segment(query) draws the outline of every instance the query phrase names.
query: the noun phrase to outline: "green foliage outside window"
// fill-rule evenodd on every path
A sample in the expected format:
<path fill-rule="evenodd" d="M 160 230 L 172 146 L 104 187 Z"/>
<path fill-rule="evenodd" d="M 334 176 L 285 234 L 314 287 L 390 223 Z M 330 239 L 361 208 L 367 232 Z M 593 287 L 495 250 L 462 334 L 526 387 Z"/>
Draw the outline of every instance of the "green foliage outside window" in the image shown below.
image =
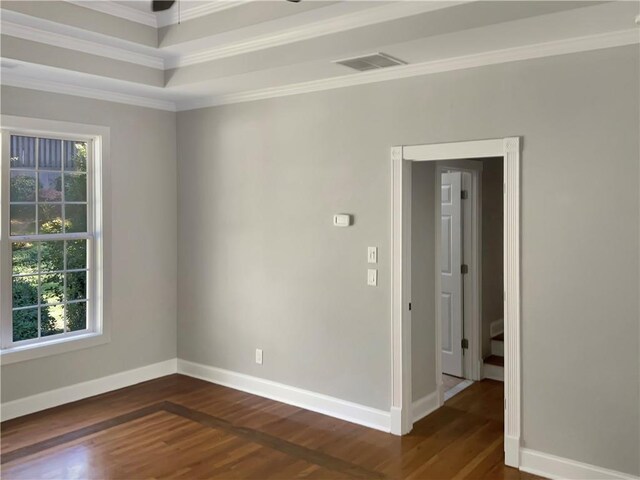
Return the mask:
<path fill-rule="evenodd" d="M 86 298 L 86 272 L 67 273 L 66 295 L 64 295 L 63 273 L 51 273 L 49 272 L 63 270 L 64 260 L 64 241 L 26 242 L 13 243 L 13 275 L 22 275 L 13 277 L 13 307 L 34 306 L 34 308 L 13 311 L 13 336 L 14 342 L 38 337 L 37 319 L 38 303 L 43 306 L 40 313 L 41 335 L 46 336 L 63 332 L 64 321 L 66 320 L 68 331 L 82 330 L 86 328 L 86 303 L 47 306 L 49 303 L 60 302 L 64 300 L 80 300 Z M 67 269 L 86 269 L 86 240 L 66 240 Z M 38 299 L 38 285 L 40 281 L 40 299 Z M 40 275 L 26 275 L 38 272 L 39 268 Z M 37 261 L 40 252 L 40 262 Z"/>

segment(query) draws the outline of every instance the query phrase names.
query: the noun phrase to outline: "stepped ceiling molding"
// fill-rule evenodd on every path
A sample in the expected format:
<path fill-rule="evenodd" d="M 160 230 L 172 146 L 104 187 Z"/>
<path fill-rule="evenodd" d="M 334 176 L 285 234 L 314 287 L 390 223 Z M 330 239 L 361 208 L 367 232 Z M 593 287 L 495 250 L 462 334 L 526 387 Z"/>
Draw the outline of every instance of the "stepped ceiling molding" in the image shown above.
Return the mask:
<path fill-rule="evenodd" d="M 640 3 L 633 1 L 447 1 L 303 0 L 297 4 L 283 0 L 180 0 L 180 6 L 159 14 L 150 13 L 150 2 L 86 0 L 52 1 L 4 1 L 0 4 L 1 60 L 1 84 L 106 100 L 164 110 L 184 110 L 291 95 L 515 61 L 628 45 L 640 45 Z M 360 72 L 334 62 L 381 52 L 406 64 Z"/>

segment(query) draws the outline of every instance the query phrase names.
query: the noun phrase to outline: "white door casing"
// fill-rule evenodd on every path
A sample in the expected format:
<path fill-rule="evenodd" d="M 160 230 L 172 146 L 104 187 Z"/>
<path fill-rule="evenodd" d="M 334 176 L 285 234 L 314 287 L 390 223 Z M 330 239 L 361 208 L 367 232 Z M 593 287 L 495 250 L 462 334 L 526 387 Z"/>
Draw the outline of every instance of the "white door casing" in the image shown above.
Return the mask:
<path fill-rule="evenodd" d="M 462 328 L 463 316 L 462 277 L 461 269 L 462 261 L 462 230 L 461 191 L 462 177 L 461 172 L 455 171 L 441 174 L 441 188 L 440 201 L 441 205 L 440 252 L 440 313 L 441 335 L 441 367 L 443 373 L 460 377 L 463 376 Z"/>
<path fill-rule="evenodd" d="M 405 168 L 415 161 L 434 161 L 475 158 L 504 157 L 504 271 L 505 383 L 504 387 L 505 397 L 504 434 L 505 464 L 516 468 L 520 467 L 521 429 L 521 356 L 520 319 L 521 305 L 520 260 L 520 137 L 507 137 L 495 139 L 448 143 L 407 146 L 396 146 L 391 148 L 391 303 L 391 399 L 391 432 L 400 436 L 407 433 L 412 429 L 411 347 L 410 313 L 406 307 L 408 294 L 411 290 L 410 270 L 411 266 L 411 254 L 407 244 L 411 236 L 411 223 L 407 218 L 407 210 L 411 207 L 406 195 L 407 186 L 411 185 L 411 167 Z M 440 350 L 439 321 L 436 321 L 436 352 Z M 436 375 L 442 376 L 437 364 Z M 436 362 L 440 364 L 440 355 L 436 355 Z M 439 273 L 435 279 L 439 284 Z M 435 306 L 439 311 L 439 301 Z"/>

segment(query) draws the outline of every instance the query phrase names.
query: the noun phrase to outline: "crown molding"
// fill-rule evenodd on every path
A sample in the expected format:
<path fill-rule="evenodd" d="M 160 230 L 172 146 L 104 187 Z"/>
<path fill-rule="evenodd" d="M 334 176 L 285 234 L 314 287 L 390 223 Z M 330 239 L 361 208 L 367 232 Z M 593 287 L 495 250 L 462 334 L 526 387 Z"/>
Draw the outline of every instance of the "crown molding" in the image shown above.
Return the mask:
<path fill-rule="evenodd" d="M 573 38 L 494 51 L 385 69 L 282 86 L 219 96 L 200 96 L 194 99 L 169 101 L 160 99 L 79 86 L 62 82 L 47 80 L 25 76 L 3 68 L 1 80 L 3 85 L 77 96 L 170 111 L 182 111 L 228 104 L 247 102 L 366 84 L 498 64 L 581 52 L 636 44 L 640 44 L 640 33 L 636 28 L 602 34 Z"/>
<path fill-rule="evenodd" d="M 575 53 L 586 51 L 630 45 L 640 43 L 640 32 L 634 28 L 603 34 L 571 38 L 556 41 L 498 50 L 476 54 L 401 66 L 349 75 L 231 94 L 219 96 L 203 97 L 193 100 L 177 101 L 177 111 L 183 111 L 221 105 L 247 102 L 266 99 L 321 91 L 418 76 L 518 61 Z"/>
<path fill-rule="evenodd" d="M 9 86 L 55 93 L 76 96 L 143 107 L 160 110 L 172 111 L 176 111 L 176 107 L 174 102 L 165 100 L 103 90 L 47 80 L 33 78 L 5 71 L 2 72 L 1 83 L 4 86 Z"/>
<path fill-rule="evenodd" d="M 188 2 L 184 5 L 180 5 L 180 10 L 173 8 L 157 15 L 157 27 L 163 27 L 178 23 L 178 21 L 183 22 L 222 11 L 239 6 L 247 3 L 252 0 L 210 0 L 208 2 L 191 6 Z"/>
<path fill-rule="evenodd" d="M 137 23 L 157 28 L 158 24 L 157 23 L 156 15 L 151 12 L 146 12 L 121 4 L 111 1 L 81 0 L 64 0 L 68 3 L 124 19 Z"/>
<path fill-rule="evenodd" d="M 248 39 L 220 45 L 214 45 L 194 53 L 181 55 L 166 62 L 166 68 L 178 68 L 243 54 L 337 33 L 425 13 L 470 2 L 468 0 L 453 2 L 430 2 L 410 1 L 398 2 L 338 16 L 334 18 L 326 19 L 263 35 Z M 215 36 L 210 39 L 215 42 Z"/>
<path fill-rule="evenodd" d="M 153 57 L 164 58 L 172 54 L 164 52 L 154 46 L 146 45 L 122 38 L 80 27 L 57 22 L 53 20 L 33 16 L 4 8 L 0 8 L 0 19 L 3 23 L 8 22 L 27 27 L 44 32 L 48 32 L 70 37 L 74 39 L 84 40 L 98 44 L 110 46 L 119 49 Z"/>
<path fill-rule="evenodd" d="M 2 34 L 27 40 L 104 57 L 135 64 L 155 69 L 164 70 L 165 67 L 163 58 L 149 55 L 109 45 L 58 33 L 48 31 L 8 21 L 3 18 L 1 24 Z"/>

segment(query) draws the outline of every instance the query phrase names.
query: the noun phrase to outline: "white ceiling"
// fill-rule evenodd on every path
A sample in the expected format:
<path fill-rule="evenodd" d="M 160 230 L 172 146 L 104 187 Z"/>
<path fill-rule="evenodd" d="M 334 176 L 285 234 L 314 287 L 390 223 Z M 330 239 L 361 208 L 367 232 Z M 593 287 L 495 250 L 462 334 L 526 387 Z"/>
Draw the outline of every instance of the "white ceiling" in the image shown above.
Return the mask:
<path fill-rule="evenodd" d="M 79 1 L 64 3 L 77 16 L 86 15 L 88 28 L 77 27 L 57 12 L 2 4 L 2 32 L 7 36 L 2 49 L 2 83 L 96 97 L 166 109 L 184 109 L 305 92 L 536 57 L 640 43 L 640 31 L 635 23 L 639 2 L 513 1 L 324 1 L 304 0 L 299 4 L 279 1 L 181 1 L 181 25 L 173 24 L 177 7 L 163 17 L 150 14 L 149 1 Z M 336 60 L 383 51 L 410 64 L 372 72 L 356 72 L 332 62 Z M 89 28 L 89 21 L 99 21 L 98 27 Z"/>

